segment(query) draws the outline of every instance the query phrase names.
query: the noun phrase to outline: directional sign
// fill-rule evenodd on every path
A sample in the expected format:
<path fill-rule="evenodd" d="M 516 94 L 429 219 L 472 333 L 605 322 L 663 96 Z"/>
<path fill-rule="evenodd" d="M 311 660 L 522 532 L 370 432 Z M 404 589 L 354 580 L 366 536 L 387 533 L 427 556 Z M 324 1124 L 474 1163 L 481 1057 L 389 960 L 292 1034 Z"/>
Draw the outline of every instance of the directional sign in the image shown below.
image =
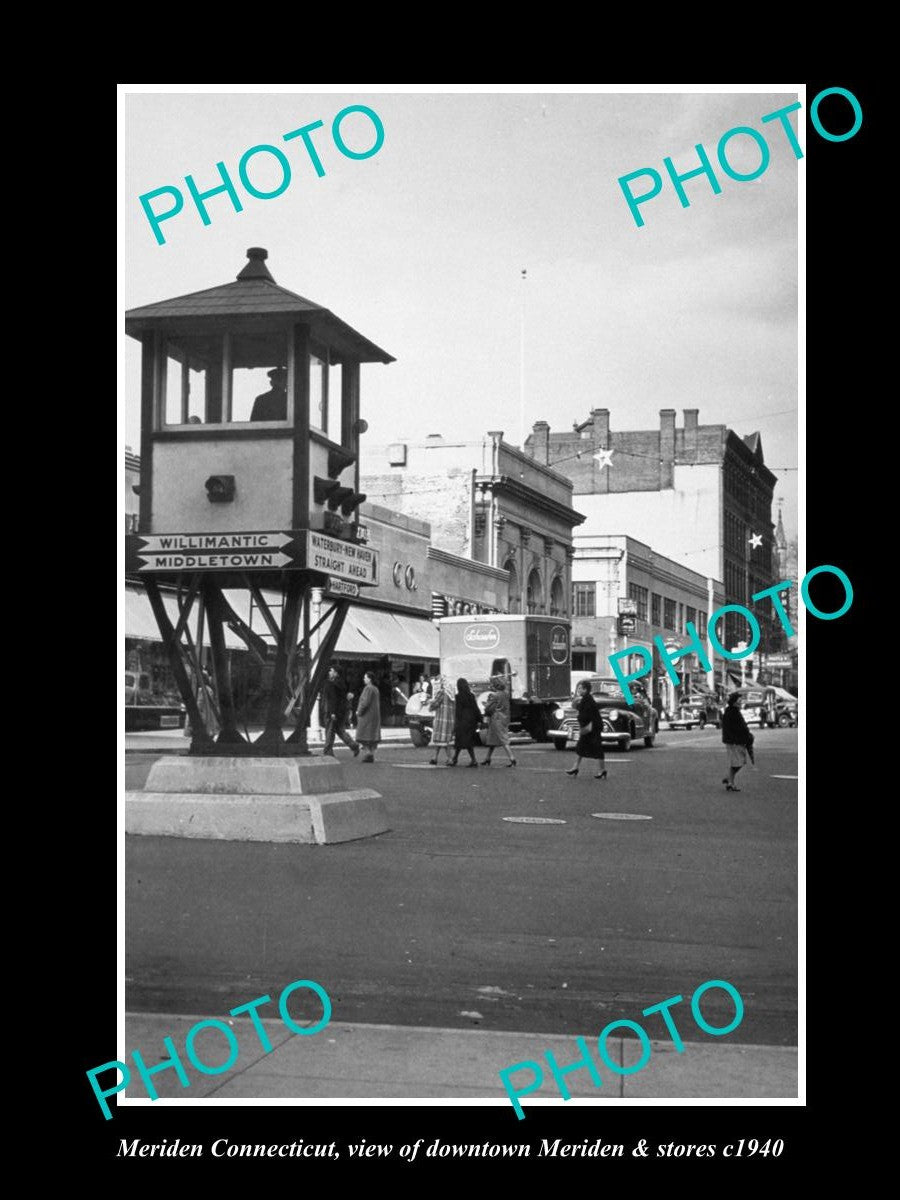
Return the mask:
<path fill-rule="evenodd" d="M 126 570 L 141 573 L 172 573 L 202 571 L 243 572 L 295 570 L 305 569 L 329 576 L 329 590 L 338 595 L 357 595 L 359 586 L 376 586 L 378 554 L 373 549 L 308 530 L 216 532 L 188 532 L 126 535 Z"/>
<path fill-rule="evenodd" d="M 335 577 L 329 577 L 327 587 L 325 590 L 327 594 L 344 596 L 359 597 L 359 586 L 346 580 Z"/>
<path fill-rule="evenodd" d="M 307 531 L 307 569 L 342 578 L 363 586 L 377 584 L 377 555 L 375 551 L 364 546 L 335 539 L 314 531 Z"/>
<path fill-rule="evenodd" d="M 219 531 L 215 532 L 165 533 L 132 536 L 128 538 L 128 570 L 136 569 L 141 574 L 164 572 L 280 570 L 303 567 L 301 548 L 296 541 L 304 535 L 287 531 L 260 531 L 234 532 Z"/>
<path fill-rule="evenodd" d="M 272 532 L 233 532 L 147 535 L 140 538 L 143 544 L 140 550 L 141 556 L 160 553 L 239 550 L 263 550 L 269 552 L 277 550 L 291 542 L 295 536 L 289 532 L 276 531 Z"/>
<path fill-rule="evenodd" d="M 138 568 L 140 572 L 231 570 L 246 571 L 264 569 L 283 569 L 290 565 L 295 565 L 292 557 L 279 552 L 222 550 L 224 551 L 170 552 L 158 553 L 151 556 Z"/>

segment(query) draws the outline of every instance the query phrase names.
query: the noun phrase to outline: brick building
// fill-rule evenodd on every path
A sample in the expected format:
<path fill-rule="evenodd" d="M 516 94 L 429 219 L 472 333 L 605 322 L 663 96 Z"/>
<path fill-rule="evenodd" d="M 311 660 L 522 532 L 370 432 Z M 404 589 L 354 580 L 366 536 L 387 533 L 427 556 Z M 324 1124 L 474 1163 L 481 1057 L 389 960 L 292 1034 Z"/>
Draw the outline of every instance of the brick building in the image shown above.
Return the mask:
<path fill-rule="evenodd" d="M 705 632 L 708 614 L 725 601 L 722 584 L 677 563 L 628 535 L 576 534 L 573 579 L 572 668 L 611 675 L 607 656 L 636 645 L 653 649 L 653 637 L 660 636 L 665 644 L 679 648 L 687 642 L 687 622 Z M 653 674 L 644 681 L 653 698 L 667 712 L 676 708 L 676 691 L 656 653 Z M 677 672 L 687 686 L 708 681 L 695 653 L 678 660 Z M 622 669 L 629 672 L 642 668 L 645 659 L 637 654 L 623 662 Z M 716 665 L 716 680 L 724 683 L 723 664 Z M 620 614 L 629 613 L 626 625 Z"/>
<path fill-rule="evenodd" d="M 632 431 L 611 430 L 609 409 L 593 409 L 589 418 L 568 432 L 552 433 L 547 422 L 537 422 L 525 444 L 526 453 L 570 477 L 579 508 L 587 515 L 583 533 L 627 532 L 701 575 L 724 582 L 725 602 L 753 608 L 750 596 L 776 582 L 775 532 L 772 520 L 772 497 L 777 478 L 765 465 L 759 432 L 742 437 L 724 425 L 700 425 L 698 409 L 684 409 L 684 426 L 677 428 L 675 409 L 661 409 L 658 430 Z M 764 602 L 756 610 L 760 619 L 762 650 L 774 650 L 783 644 L 781 627 L 770 606 Z M 725 614 L 725 643 L 730 649 L 747 636 L 746 622 L 737 613 Z"/>
<path fill-rule="evenodd" d="M 454 441 L 434 434 L 422 442 L 397 442 L 384 447 L 365 448 L 360 487 L 372 501 L 430 522 L 433 544 L 442 550 L 509 572 L 508 611 L 568 616 L 571 591 L 572 530 L 585 519 L 572 506 L 572 483 L 567 477 L 503 441 L 503 432 L 493 431 L 477 442 Z M 449 615 L 450 608 L 435 606 L 435 616 Z"/>

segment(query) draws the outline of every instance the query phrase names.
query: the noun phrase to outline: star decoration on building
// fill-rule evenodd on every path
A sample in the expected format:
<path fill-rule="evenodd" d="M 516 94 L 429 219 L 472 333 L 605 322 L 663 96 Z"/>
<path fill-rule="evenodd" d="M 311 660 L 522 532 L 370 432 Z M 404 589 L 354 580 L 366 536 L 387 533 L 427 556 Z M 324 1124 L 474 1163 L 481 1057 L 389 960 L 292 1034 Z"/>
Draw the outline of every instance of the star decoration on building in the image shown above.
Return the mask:
<path fill-rule="evenodd" d="M 607 466 L 611 466 L 611 458 L 614 450 L 609 449 L 599 449 L 593 456 L 601 470 Z"/>
<path fill-rule="evenodd" d="M 761 535 L 753 533 L 749 540 L 751 548 L 755 549 L 761 546 L 763 539 Z"/>

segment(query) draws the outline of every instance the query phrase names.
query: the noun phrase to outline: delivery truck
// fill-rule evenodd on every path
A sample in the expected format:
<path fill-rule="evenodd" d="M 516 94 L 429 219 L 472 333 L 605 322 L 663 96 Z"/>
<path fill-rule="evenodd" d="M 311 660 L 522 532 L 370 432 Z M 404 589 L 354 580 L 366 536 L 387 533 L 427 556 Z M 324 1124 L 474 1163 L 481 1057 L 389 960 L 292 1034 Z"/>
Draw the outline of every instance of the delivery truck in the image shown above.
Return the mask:
<path fill-rule="evenodd" d="M 504 614 L 485 615 L 443 618 L 439 623 L 440 673 L 455 682 L 460 676 L 467 679 L 482 710 L 495 678 L 503 678 L 510 697 L 511 731 L 528 734 L 536 741 L 548 741 L 548 730 L 557 725 L 556 710 L 570 695 L 570 623 L 555 616 Z M 428 707 L 429 698 L 417 693 L 411 697 L 406 710 L 411 739 L 416 746 L 425 746 L 430 741 L 433 716 Z"/>

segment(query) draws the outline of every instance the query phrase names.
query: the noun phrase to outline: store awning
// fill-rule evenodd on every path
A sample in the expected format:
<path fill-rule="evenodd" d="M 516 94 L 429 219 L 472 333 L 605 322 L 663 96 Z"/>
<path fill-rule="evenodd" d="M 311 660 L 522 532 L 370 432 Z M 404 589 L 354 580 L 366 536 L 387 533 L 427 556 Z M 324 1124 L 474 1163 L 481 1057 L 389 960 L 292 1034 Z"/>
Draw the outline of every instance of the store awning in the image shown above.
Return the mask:
<path fill-rule="evenodd" d="M 132 588 L 126 588 L 125 605 L 125 637 L 140 640 L 163 642 L 148 598 L 144 591 Z M 179 615 L 175 596 L 170 593 L 161 592 L 166 611 L 174 627 L 178 623 Z M 225 643 L 227 648 L 246 650 L 246 644 L 225 626 Z M 196 634 L 196 619 L 197 609 L 195 604 L 190 620 L 190 630 L 192 637 Z"/>
<path fill-rule="evenodd" d="M 351 604 L 338 643 L 335 655 L 355 655 L 368 658 L 385 656 L 436 661 L 439 657 L 438 631 L 430 617 L 424 616 L 420 618 Z M 125 637 L 161 642 L 161 638 L 146 592 L 127 587 L 125 609 Z M 235 612 L 257 633 L 270 643 L 274 640 L 257 610 L 251 613 L 249 593 L 238 590 L 229 590 L 224 594 Z M 178 611 L 174 594 L 161 593 L 169 617 L 173 625 L 178 623 Z M 225 641 L 228 649 L 247 650 L 246 643 L 225 626 Z M 281 595 L 276 593 L 265 593 L 265 597 L 273 609 L 276 622 L 281 620 Z M 196 633 L 196 607 L 190 618 L 191 635 Z"/>
<path fill-rule="evenodd" d="M 404 658 L 437 660 L 439 656 L 438 631 L 429 617 L 418 618 L 360 606 L 350 606 L 335 651 L 336 656 L 352 654 L 372 658 L 385 655 Z"/>

